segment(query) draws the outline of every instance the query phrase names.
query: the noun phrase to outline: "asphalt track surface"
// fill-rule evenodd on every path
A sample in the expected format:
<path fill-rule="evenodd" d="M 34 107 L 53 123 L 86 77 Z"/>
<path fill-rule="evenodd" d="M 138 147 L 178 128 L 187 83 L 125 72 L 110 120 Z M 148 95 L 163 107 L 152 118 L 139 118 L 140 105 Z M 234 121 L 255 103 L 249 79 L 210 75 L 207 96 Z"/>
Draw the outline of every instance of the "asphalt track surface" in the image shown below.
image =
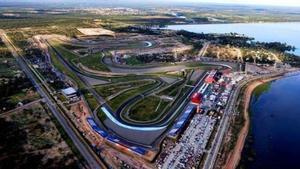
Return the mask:
<path fill-rule="evenodd" d="M 135 124 L 130 124 L 126 122 L 121 119 L 119 113 L 118 115 L 110 109 L 109 105 L 106 103 L 105 99 L 101 97 L 85 79 L 83 76 L 85 76 L 93 78 L 97 78 L 97 76 L 88 74 L 88 73 L 80 71 L 79 69 L 64 59 L 64 57 L 53 47 L 48 43 L 48 44 L 55 52 L 58 56 L 59 60 L 64 64 L 64 66 L 76 74 L 82 81 L 90 92 L 95 96 L 96 100 L 100 103 L 102 111 L 106 114 L 107 118 L 103 122 L 98 118 L 96 110 L 93 112 L 93 116 L 96 122 L 99 126 L 102 126 L 108 131 L 118 135 L 122 138 L 132 143 L 140 145 L 151 146 L 155 142 L 157 138 L 163 134 L 167 128 L 169 124 L 171 119 L 178 113 L 171 114 L 164 122 L 159 125 L 153 125 L 151 126 Z M 165 71 L 175 70 L 181 69 L 187 67 L 184 65 L 176 65 L 178 66 L 158 67 L 148 68 L 142 69 L 144 68 L 138 69 L 138 73 L 139 72 L 152 72 L 156 70 L 160 72 Z M 119 68 L 121 72 L 127 70 L 126 74 L 131 70 L 136 73 L 137 69 L 123 68 Z M 231 67 L 227 65 L 222 63 L 214 63 L 215 65 L 219 65 L 229 67 Z M 175 107 L 174 113 L 178 107 Z"/>
<path fill-rule="evenodd" d="M 95 168 L 96 169 L 101 168 L 100 164 L 99 159 L 95 158 L 90 151 L 78 137 L 70 126 L 67 121 L 59 111 L 56 106 L 56 105 L 45 92 L 35 78 L 35 76 L 32 72 L 23 58 L 18 55 L 13 45 L 7 38 L 4 33 L 0 31 L 1 35 L 3 39 L 6 43 L 8 47 L 12 52 L 21 68 L 32 82 L 38 93 L 46 100 L 46 104 L 62 126 L 82 155 L 86 160 L 91 168 Z M 167 126 L 157 127 L 145 127 L 131 126 L 124 124 L 119 121 L 115 119 L 111 116 L 111 112 L 106 112 L 106 113 L 111 121 L 115 124 L 126 129 L 139 131 L 131 134 L 135 140 L 136 136 L 140 137 L 144 140 L 148 140 L 146 136 L 149 136 L 150 133 L 146 132 L 155 132 L 155 135 L 161 135 L 165 130 Z M 137 71 L 140 73 L 152 73 L 156 71 L 158 72 L 167 71 L 173 71 L 186 68 L 184 65 L 177 65 L 179 66 L 161 67 L 157 67 L 144 69 Z M 90 75 L 83 73 L 75 68 L 67 62 L 64 59 L 56 50 L 50 45 L 58 55 L 64 65 L 72 70 L 87 86 L 88 90 L 92 89 L 90 85 L 84 80 L 83 80 L 82 76 L 86 76 L 90 77 Z M 90 90 L 96 97 L 98 101 L 103 105 L 101 109 L 105 110 L 109 110 L 109 106 L 107 106 L 104 99 L 92 90 Z M 124 72 L 125 69 L 129 73 L 136 73 L 136 70 L 127 69 L 119 68 L 114 68 L 114 72 Z M 128 138 L 128 133 L 124 132 L 126 135 Z M 204 166 L 210 168 L 211 165 Z M 95 76 L 91 77 L 95 79 Z"/>
<path fill-rule="evenodd" d="M 90 75 L 86 73 L 84 73 L 79 70 L 73 65 L 64 59 L 64 57 L 53 47 L 49 44 L 49 45 L 54 51 L 58 56 L 59 59 L 63 65 L 71 71 L 75 73 L 84 84 L 88 91 L 92 93 L 103 108 L 104 106 L 106 110 L 107 108 L 106 115 L 114 121 L 118 120 L 120 123 L 125 125 L 121 125 L 121 127 L 126 127 L 129 129 L 145 131 L 148 130 L 147 127 L 136 126 L 136 128 L 132 128 L 135 126 L 130 126 L 126 125 L 126 123 L 122 121 L 120 122 L 118 116 L 116 116 L 116 113 L 112 111 L 108 104 L 107 104 L 105 99 L 99 95 L 87 81 L 83 76 L 87 76 L 90 77 Z M 152 126 L 151 129 L 155 130 Z M 114 117 L 115 119 L 111 118 Z M 109 114 L 111 115 L 108 115 Z"/>
<path fill-rule="evenodd" d="M 158 137 L 166 130 L 166 126 L 157 126 L 159 127 L 151 126 L 147 127 L 149 126 L 144 127 L 140 126 L 134 126 L 123 123 L 123 121 L 119 121 L 115 115 L 114 117 L 114 113 L 107 104 L 104 98 L 101 97 L 83 77 L 83 76 L 87 76 L 89 75 L 81 72 L 76 68 L 64 59 L 64 57 L 53 47 L 48 43 L 48 44 L 54 51 L 58 56 L 58 58 L 63 65 L 68 69 L 75 73 L 82 81 L 85 85 L 88 91 L 92 93 L 98 102 L 100 103 L 101 107 L 105 108 L 108 111 L 104 111 L 107 117 L 105 121 L 103 122 L 98 118 L 97 113 L 98 112 L 93 111 L 93 117 L 98 125 L 104 127 L 108 132 L 116 134 L 127 141 L 139 145 L 145 145 L 149 147 L 155 140 Z"/>
<path fill-rule="evenodd" d="M 71 64 L 65 60 L 63 56 L 53 47 L 49 44 L 48 44 L 56 53 L 59 57 L 60 61 L 64 64 L 65 67 L 76 73 L 77 76 L 83 81 L 87 88 L 95 97 L 97 101 L 101 104 L 101 109 L 103 110 L 107 117 L 103 122 L 98 118 L 96 110 L 93 113 L 93 117 L 98 125 L 105 127 L 106 130 L 113 133 L 130 142 L 138 145 L 142 145 L 150 147 L 155 143 L 157 138 L 161 136 L 166 130 L 169 124 L 174 117 L 177 113 L 170 113 L 170 114 L 161 125 L 155 125 L 151 126 L 143 125 L 143 126 L 136 124 L 129 124 L 121 119 L 120 116 L 116 115 L 110 108 L 107 104 L 104 98 L 101 97 L 92 87 L 82 76 L 87 76 L 89 74 L 83 73 L 76 68 Z M 174 112 L 176 111 L 177 107 L 174 107 Z"/>
<path fill-rule="evenodd" d="M 158 65 L 140 67 L 136 67 L 121 65 L 116 65 L 115 62 L 114 64 L 110 58 L 108 58 L 104 57 L 103 62 L 111 71 L 111 72 L 116 73 L 136 74 L 139 75 L 152 73 L 156 73 L 170 71 L 180 71 L 184 69 L 187 69 L 188 67 L 182 64 L 178 65 L 166 66 L 156 66 Z"/>

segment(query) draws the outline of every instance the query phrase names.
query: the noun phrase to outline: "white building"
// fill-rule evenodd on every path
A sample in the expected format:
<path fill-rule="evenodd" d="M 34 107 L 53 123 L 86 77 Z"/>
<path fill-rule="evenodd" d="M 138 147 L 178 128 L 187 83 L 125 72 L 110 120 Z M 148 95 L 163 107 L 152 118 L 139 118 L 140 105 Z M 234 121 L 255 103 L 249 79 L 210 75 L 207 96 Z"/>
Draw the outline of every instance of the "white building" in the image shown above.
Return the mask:
<path fill-rule="evenodd" d="M 67 87 L 69 88 L 62 89 L 62 93 L 65 97 L 70 98 L 77 97 L 77 91 L 72 87 Z"/>

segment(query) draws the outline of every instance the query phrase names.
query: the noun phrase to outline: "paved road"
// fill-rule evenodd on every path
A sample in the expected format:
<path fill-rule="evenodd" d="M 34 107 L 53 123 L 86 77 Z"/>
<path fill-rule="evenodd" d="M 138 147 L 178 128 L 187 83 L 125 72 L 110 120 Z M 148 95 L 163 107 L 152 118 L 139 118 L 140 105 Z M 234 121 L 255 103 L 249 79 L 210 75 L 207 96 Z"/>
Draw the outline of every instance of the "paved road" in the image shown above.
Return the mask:
<path fill-rule="evenodd" d="M 204 169 L 212 169 L 214 166 L 215 161 L 224 136 L 225 132 L 227 129 L 228 123 L 230 118 L 230 114 L 234 105 L 236 98 L 237 98 L 239 89 L 236 89 L 233 94 L 232 93 L 229 99 L 230 101 L 224 112 L 224 116 L 221 121 L 219 127 L 218 127 L 216 136 L 213 142 L 211 150 L 208 151 L 208 155 L 204 165 Z"/>
<path fill-rule="evenodd" d="M 81 77 L 86 75 L 82 72 L 66 61 L 63 56 L 61 56 L 59 52 L 48 43 L 49 46 L 56 52 L 59 57 L 60 61 L 68 68 L 72 71 L 76 73 L 79 78 L 84 82 L 88 90 L 94 95 L 98 102 L 108 110 L 110 110 L 106 112 L 106 114 L 110 119 L 113 123 L 119 126 L 118 128 L 128 129 L 126 130 L 130 133 L 135 133 L 135 131 L 149 131 L 153 129 L 153 131 L 158 130 L 160 130 L 160 127 L 153 127 L 140 126 L 132 125 L 134 126 L 121 122 L 123 121 L 118 121 L 121 119 L 116 119 L 115 113 L 113 117 L 112 113 L 113 114 L 109 106 L 108 104 L 107 106 L 105 99 L 102 98 L 92 87 L 88 82 L 86 82 L 84 78 Z M 220 66 L 224 66 L 230 68 L 232 68 L 232 66 L 229 66 L 227 62 L 213 62 L 207 61 L 209 62 L 203 62 L 205 63 L 212 64 Z M 100 122 L 96 113 L 97 112 L 93 112 L 93 116 L 96 120 L 96 122 Z M 164 69 L 169 69 L 169 67 L 161 67 Z M 222 123 L 224 123 L 224 117 L 222 120 Z M 126 69 L 130 70 L 127 68 L 123 68 L 121 69 Z M 185 65 L 181 65 L 179 66 L 183 66 Z M 139 69 L 138 69 L 139 71 L 141 70 Z M 132 132 L 129 131 L 132 130 Z M 153 68 L 148 68 L 151 69 Z"/>
<path fill-rule="evenodd" d="M 105 107 L 108 111 L 104 113 L 107 115 L 108 119 L 109 118 L 114 122 L 120 126 L 128 129 L 145 131 L 150 130 L 153 128 L 153 132 L 154 131 L 161 128 L 160 127 L 158 128 L 154 127 L 140 126 L 129 125 L 126 123 L 122 121 L 116 116 L 115 112 L 111 110 L 110 106 L 107 104 L 105 99 L 99 95 L 96 91 L 96 90 L 82 77 L 86 75 L 84 74 L 74 67 L 74 66 L 64 59 L 64 57 L 54 48 L 49 44 L 48 45 L 54 50 L 58 56 L 58 58 L 63 65 L 68 69 L 76 74 L 76 75 L 83 83 L 88 91 L 93 94 L 93 95 L 97 101 L 101 106 L 101 107 Z M 98 118 L 96 114 L 95 113 L 94 118 Z M 98 121 L 97 119 L 96 123 Z"/>
<path fill-rule="evenodd" d="M 199 58 L 204 56 L 210 44 L 210 42 L 206 42 L 206 44 L 205 42 L 201 50 L 199 51 L 198 56 Z"/>
<path fill-rule="evenodd" d="M 63 65 L 68 69 L 76 74 L 81 80 L 85 86 L 88 91 L 93 94 L 93 95 L 97 101 L 101 105 L 100 109 L 104 107 L 107 111 L 104 111 L 104 112 L 108 118 L 103 122 L 98 118 L 97 111 L 94 111 L 92 115 L 96 122 L 99 126 L 103 126 L 104 122 L 106 127 L 107 126 L 106 130 L 116 134 L 129 142 L 139 145 L 149 146 L 153 141 L 154 140 L 166 129 L 166 126 L 142 126 L 128 125 L 122 121 L 119 121 L 110 107 L 106 102 L 105 99 L 100 96 L 94 89 L 83 77 L 85 74 L 81 72 L 68 62 L 64 58 L 58 51 L 49 44 L 48 44 L 56 53 L 58 56 L 58 58 Z"/>
<path fill-rule="evenodd" d="M 30 68 L 27 64 L 25 60 L 18 54 L 15 47 L 12 42 L 8 39 L 4 31 L 0 30 L 1 37 L 4 42 L 8 48 L 12 53 L 20 67 L 31 81 L 37 91 L 44 100 L 51 111 L 61 125 L 81 154 L 85 159 L 89 166 L 93 169 L 100 169 L 104 167 L 102 166 L 100 161 L 82 141 L 75 132 L 59 110 L 56 105 L 50 98 L 43 89 L 40 84 L 36 79 L 35 76 Z"/>
<path fill-rule="evenodd" d="M 41 100 L 42 99 L 37 99 L 37 100 L 30 102 L 24 105 L 8 111 L 1 113 L 0 116 L 3 117 L 10 114 L 11 113 L 22 110 L 31 106 L 35 104 L 40 102 Z"/>

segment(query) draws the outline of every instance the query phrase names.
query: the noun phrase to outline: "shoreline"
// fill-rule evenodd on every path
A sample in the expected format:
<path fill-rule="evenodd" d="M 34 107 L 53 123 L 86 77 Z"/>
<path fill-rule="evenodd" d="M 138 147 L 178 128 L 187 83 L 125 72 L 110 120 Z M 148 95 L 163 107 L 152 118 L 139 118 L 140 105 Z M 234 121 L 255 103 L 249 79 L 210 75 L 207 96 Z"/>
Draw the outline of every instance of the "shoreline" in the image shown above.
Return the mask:
<path fill-rule="evenodd" d="M 300 19 L 299 21 L 255 21 L 251 22 L 253 21 L 247 22 L 218 22 L 202 23 L 189 23 L 191 24 L 185 23 L 165 25 L 167 26 L 162 28 L 164 29 L 168 29 L 168 26 L 175 26 L 192 25 L 218 25 L 235 24 L 284 24 L 288 23 L 295 24 L 300 23 Z"/>
<path fill-rule="evenodd" d="M 283 75 L 282 75 L 275 77 L 271 77 L 267 79 L 260 80 L 256 80 L 247 84 L 247 86 L 244 92 L 242 97 L 244 98 L 243 109 L 243 115 L 245 122 L 238 135 L 238 138 L 236 142 L 233 150 L 228 153 L 228 157 L 227 157 L 225 165 L 221 168 L 226 169 L 235 169 L 239 164 L 241 157 L 242 152 L 247 138 L 250 126 L 250 122 L 249 109 L 250 103 L 254 90 L 259 86 L 265 83 L 279 79 L 283 77 Z"/>

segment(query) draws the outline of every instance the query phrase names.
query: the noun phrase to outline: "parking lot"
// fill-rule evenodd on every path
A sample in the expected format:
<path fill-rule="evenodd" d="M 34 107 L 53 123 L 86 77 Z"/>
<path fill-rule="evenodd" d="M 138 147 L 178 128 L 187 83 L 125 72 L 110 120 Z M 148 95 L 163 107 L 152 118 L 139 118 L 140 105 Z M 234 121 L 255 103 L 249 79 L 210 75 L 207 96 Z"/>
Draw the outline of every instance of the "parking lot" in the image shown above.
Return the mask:
<path fill-rule="evenodd" d="M 156 166 L 159 168 L 165 169 L 170 168 L 192 168 L 197 162 L 197 161 L 203 153 L 213 129 L 216 122 L 216 119 L 209 116 L 200 114 L 196 114 L 192 120 L 189 126 L 185 132 L 175 145 L 170 147 L 167 151 L 167 155 L 161 163 Z"/>
<path fill-rule="evenodd" d="M 171 168 L 196 168 L 199 164 L 202 155 L 207 151 L 206 147 L 214 129 L 217 125 L 217 123 L 223 116 L 223 112 L 228 102 L 228 100 L 234 87 L 237 82 L 243 79 L 243 77 L 237 74 L 229 73 L 224 73 L 216 78 L 215 82 L 206 82 L 201 86 L 199 88 L 197 92 L 201 94 L 201 104 L 200 102 L 201 113 L 196 113 L 192 118 L 189 125 L 180 138 L 177 142 L 168 144 L 168 142 L 164 145 L 165 149 L 164 151 L 156 163 L 156 167 L 164 169 Z"/>

